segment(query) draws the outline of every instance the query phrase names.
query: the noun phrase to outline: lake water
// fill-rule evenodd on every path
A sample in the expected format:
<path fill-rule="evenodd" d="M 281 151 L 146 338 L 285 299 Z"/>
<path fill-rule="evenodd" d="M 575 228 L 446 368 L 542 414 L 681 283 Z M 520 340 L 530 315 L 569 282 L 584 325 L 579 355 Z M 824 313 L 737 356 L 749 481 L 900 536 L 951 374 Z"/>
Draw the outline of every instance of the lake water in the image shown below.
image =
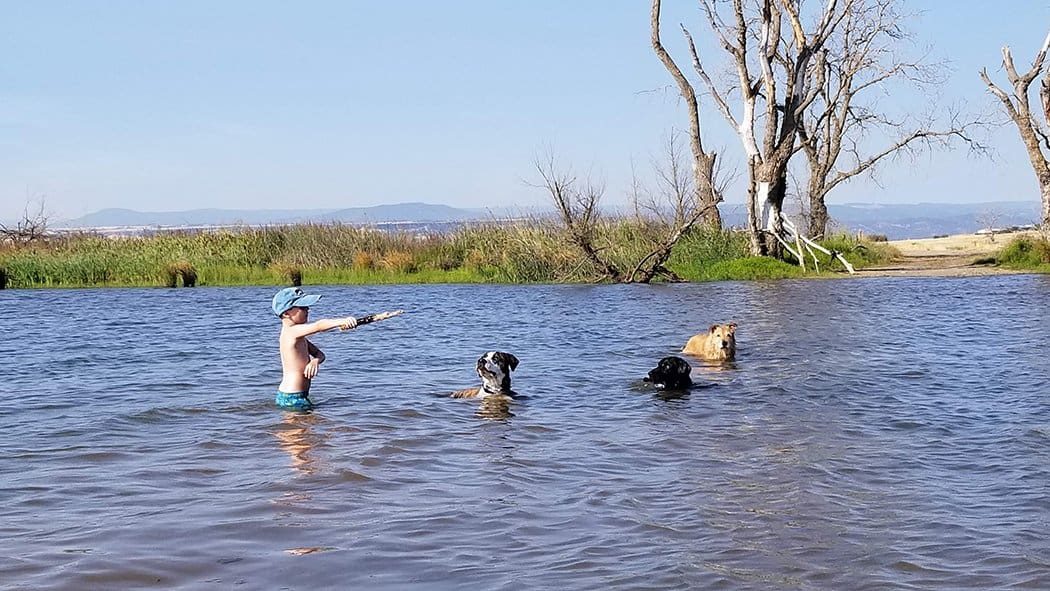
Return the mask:
<path fill-rule="evenodd" d="M 406 315 L 345 333 L 321 333 L 312 340 L 329 355 L 312 389 L 319 408 L 308 414 L 284 412 L 271 404 L 280 373 L 276 344 L 279 323 L 268 311 L 274 288 L 0 290 L 0 349 L 6 393 L 0 400 L 0 587 L 7 589 L 650 589 L 1050 589 L 1050 277 L 1021 275 L 956 279 L 900 278 L 638 286 L 319 286 L 313 318 L 404 308 Z M 708 386 L 680 396 L 655 392 L 639 380 L 661 357 L 678 352 L 690 335 L 730 320 L 738 322 L 739 359 L 726 368 L 693 362 L 695 379 Z M 479 384 L 473 366 L 489 350 L 511 351 L 521 360 L 513 384 L 524 397 L 505 410 L 439 395 Z"/>

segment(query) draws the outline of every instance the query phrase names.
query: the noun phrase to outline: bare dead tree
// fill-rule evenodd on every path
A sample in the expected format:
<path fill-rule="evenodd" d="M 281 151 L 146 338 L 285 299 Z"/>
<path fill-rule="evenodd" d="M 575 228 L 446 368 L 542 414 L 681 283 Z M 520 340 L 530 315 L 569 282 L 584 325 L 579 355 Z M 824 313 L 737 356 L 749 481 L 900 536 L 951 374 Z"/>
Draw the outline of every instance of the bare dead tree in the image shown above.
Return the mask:
<path fill-rule="evenodd" d="M 781 210 L 787 193 L 788 162 L 796 151 L 796 139 L 802 116 L 817 97 L 807 79 L 812 71 L 823 71 L 824 45 L 856 0 L 827 0 L 807 31 L 799 0 L 758 0 L 753 3 L 742 0 L 700 0 L 700 6 L 712 31 L 731 62 L 737 79 L 729 87 L 716 85 L 703 65 L 689 31 L 683 27 L 695 69 L 728 123 L 738 133 L 747 157 L 748 177 L 748 224 L 752 253 L 759 255 L 779 253 L 779 246 L 773 237 L 783 234 Z M 728 101 L 733 94 L 739 95 L 739 114 L 735 114 Z"/>
<path fill-rule="evenodd" d="M 572 241 L 582 252 L 586 258 L 610 280 L 616 282 L 621 282 L 624 276 L 615 264 L 601 256 L 597 241 L 600 213 L 598 207 L 605 190 L 604 183 L 588 181 L 581 183 L 571 171 L 558 168 L 553 152 L 549 151 L 544 157 L 537 157 L 534 161 L 534 166 L 543 182 L 539 185 L 548 192 Z"/>
<path fill-rule="evenodd" d="M 680 225 L 700 201 L 694 187 L 695 180 L 688 170 L 688 164 L 682 149 L 679 131 L 671 130 L 662 145 L 663 153 L 661 158 L 654 157 L 650 159 L 656 190 L 646 186 L 632 168 L 632 201 L 639 217 L 648 217 L 655 218 L 668 225 Z"/>
<path fill-rule="evenodd" d="M 687 107 L 687 117 L 689 124 L 690 146 L 692 155 L 693 181 L 693 190 L 696 195 L 696 200 L 704 211 L 702 215 L 704 222 L 720 230 L 722 222 L 717 205 L 723 199 L 714 187 L 715 182 L 714 175 L 717 154 L 706 150 L 703 145 L 699 113 L 699 104 L 694 88 L 662 44 L 660 34 L 661 0 L 653 0 L 651 8 L 651 44 L 655 53 L 676 82 Z"/>
<path fill-rule="evenodd" d="M 601 278 L 620 283 L 649 283 L 658 278 L 677 281 L 682 279 L 665 266 L 674 247 L 684 234 L 704 220 L 716 203 L 701 203 L 698 194 L 693 188 L 679 143 L 673 133 L 667 143 L 668 159 L 666 165 L 654 164 L 658 187 L 655 193 L 642 188 L 640 182 L 635 178 L 635 206 L 637 211 L 646 210 L 662 229 L 658 238 L 653 239 L 642 256 L 625 272 L 603 252 L 608 249 L 599 245 L 601 217 L 598 207 L 605 190 L 604 184 L 587 179 L 582 182 L 570 171 L 559 167 L 551 153 L 533 162 L 542 182 L 535 185 L 544 189 L 553 201 L 561 221 L 568 233 L 572 242 L 601 274 Z M 671 219 L 664 217 L 669 210 Z M 665 201 L 659 202 L 657 195 Z"/>
<path fill-rule="evenodd" d="M 980 72 L 980 77 L 989 89 L 1000 101 L 1017 128 L 1022 141 L 1025 146 L 1039 185 L 1041 198 L 1041 227 L 1050 227 L 1050 166 L 1047 155 L 1050 150 L 1050 136 L 1048 136 L 1047 125 L 1050 121 L 1050 69 L 1044 70 L 1044 63 L 1050 43 L 1050 33 L 1048 33 L 1029 70 L 1021 75 L 1016 69 L 1010 48 L 1006 45 L 1002 49 L 1002 63 L 1013 91 L 1013 95 L 1009 95 L 992 81 L 983 67 Z M 1039 95 L 1042 110 L 1041 114 L 1033 113 L 1030 106 L 1030 85 L 1042 72 L 1042 77 Z"/>
<path fill-rule="evenodd" d="M 710 186 L 712 193 L 716 196 L 715 200 L 705 199 L 702 193 L 695 190 L 695 177 L 689 174 L 678 133 L 671 131 L 664 146 L 665 152 L 663 160 L 653 158 L 652 164 L 656 186 L 655 190 L 646 188 L 635 175 L 633 200 L 636 210 L 645 210 L 652 218 L 657 220 L 662 230 L 646 255 L 642 257 L 624 279 L 624 283 L 649 283 L 658 276 L 673 281 L 682 279 L 665 266 L 676 243 L 697 224 L 705 224 L 717 229 L 721 227 L 711 223 L 708 215 L 711 209 L 717 209 L 717 203 L 722 201 L 722 191 L 720 187 Z"/>
<path fill-rule="evenodd" d="M 36 208 L 31 210 L 31 203 L 27 201 L 23 211 L 22 217 L 11 226 L 0 223 L 0 237 L 15 244 L 27 244 L 46 240 L 48 233 L 48 226 L 50 222 L 50 217 L 46 210 L 44 201 L 40 200 Z"/>
<path fill-rule="evenodd" d="M 938 123 L 932 115 L 924 118 L 903 117 L 896 119 L 878 110 L 864 99 L 874 91 L 883 91 L 886 84 L 896 82 L 912 84 L 925 90 L 940 85 L 939 66 L 920 59 L 909 61 L 898 57 L 896 49 L 908 35 L 902 24 L 905 17 L 898 9 L 899 0 L 863 0 L 855 2 L 824 49 L 826 56 L 816 62 L 824 67 L 808 78 L 817 98 L 799 121 L 799 142 L 808 162 L 809 173 L 803 198 L 808 201 L 808 236 L 815 238 L 824 238 L 829 220 L 825 197 L 840 183 L 868 171 L 888 157 L 949 145 L 953 139 L 962 140 L 978 151 L 983 148 L 968 135 L 968 130 L 983 124 L 979 118 L 962 119 L 957 113 L 951 113 Z M 873 136 L 885 138 L 881 146 L 869 147 Z"/>
<path fill-rule="evenodd" d="M 988 208 L 979 213 L 975 218 L 975 220 L 981 230 L 987 230 L 987 235 L 990 242 L 995 242 L 995 235 L 997 231 L 1003 231 L 999 227 L 1002 216 L 1002 212 L 995 208 Z"/>

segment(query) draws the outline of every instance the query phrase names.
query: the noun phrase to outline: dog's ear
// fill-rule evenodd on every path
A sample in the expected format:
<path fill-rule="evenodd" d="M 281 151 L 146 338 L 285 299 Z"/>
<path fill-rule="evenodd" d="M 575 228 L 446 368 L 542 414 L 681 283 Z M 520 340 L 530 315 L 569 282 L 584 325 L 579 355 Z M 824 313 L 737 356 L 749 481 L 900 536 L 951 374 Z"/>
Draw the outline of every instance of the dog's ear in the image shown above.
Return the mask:
<path fill-rule="evenodd" d="M 709 331 L 709 332 L 713 333 L 718 329 L 718 325 L 711 325 Z"/>
<path fill-rule="evenodd" d="M 691 371 L 691 366 L 683 359 L 679 357 L 674 356 L 665 358 L 662 362 L 666 362 L 669 369 L 674 373 L 688 375 Z"/>
<path fill-rule="evenodd" d="M 515 370 L 519 363 L 519 361 L 513 354 L 502 352 L 501 354 L 505 360 L 506 360 L 511 371 Z"/>
<path fill-rule="evenodd" d="M 734 333 L 736 328 L 737 328 L 737 324 L 735 322 L 731 322 L 727 325 L 731 334 Z"/>

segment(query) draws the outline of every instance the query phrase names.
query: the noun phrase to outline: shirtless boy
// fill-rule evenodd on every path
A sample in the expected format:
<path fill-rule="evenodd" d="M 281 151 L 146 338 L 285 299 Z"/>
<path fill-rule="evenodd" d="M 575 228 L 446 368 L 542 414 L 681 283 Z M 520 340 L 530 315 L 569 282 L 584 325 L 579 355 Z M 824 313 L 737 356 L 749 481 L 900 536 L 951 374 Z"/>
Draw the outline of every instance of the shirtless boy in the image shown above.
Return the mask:
<path fill-rule="evenodd" d="M 311 383 L 325 357 L 324 353 L 306 338 L 308 335 L 334 329 L 348 330 L 357 327 L 357 320 L 353 317 L 326 319 L 308 322 L 309 307 L 317 303 L 322 296 L 305 294 L 300 288 L 286 288 L 279 291 L 272 300 L 272 311 L 283 322 L 279 340 L 283 377 L 277 391 L 275 401 L 278 406 L 298 410 L 309 410 L 313 405 L 308 396 Z"/>

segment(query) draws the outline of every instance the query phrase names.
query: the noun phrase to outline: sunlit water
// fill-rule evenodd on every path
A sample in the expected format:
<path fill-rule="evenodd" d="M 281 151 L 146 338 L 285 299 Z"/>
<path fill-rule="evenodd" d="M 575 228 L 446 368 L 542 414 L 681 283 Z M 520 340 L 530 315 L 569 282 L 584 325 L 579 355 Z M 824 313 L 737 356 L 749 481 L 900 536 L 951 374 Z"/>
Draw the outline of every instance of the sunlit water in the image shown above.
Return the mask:
<path fill-rule="evenodd" d="M 0 587 L 7 589 L 310 589 L 333 588 L 521 589 L 1050 589 L 1050 277 L 1010 276 L 961 279 L 883 279 L 648 286 L 450 286 L 316 287 L 325 299 L 311 311 L 314 318 L 404 308 L 406 315 L 354 331 L 313 337 L 328 356 L 313 387 L 319 408 L 308 415 L 283 412 L 271 403 L 280 374 L 270 288 L 0 290 L 0 343 L 5 389 L 0 405 Z M 654 392 L 639 380 L 662 356 L 676 353 L 690 336 L 717 322 L 738 322 L 738 362 L 723 368 L 694 363 L 694 377 L 706 386 L 681 397 Z M 487 350 L 509 350 L 521 360 L 513 384 L 523 398 L 505 412 L 439 395 L 478 384 L 474 363 Z"/>

